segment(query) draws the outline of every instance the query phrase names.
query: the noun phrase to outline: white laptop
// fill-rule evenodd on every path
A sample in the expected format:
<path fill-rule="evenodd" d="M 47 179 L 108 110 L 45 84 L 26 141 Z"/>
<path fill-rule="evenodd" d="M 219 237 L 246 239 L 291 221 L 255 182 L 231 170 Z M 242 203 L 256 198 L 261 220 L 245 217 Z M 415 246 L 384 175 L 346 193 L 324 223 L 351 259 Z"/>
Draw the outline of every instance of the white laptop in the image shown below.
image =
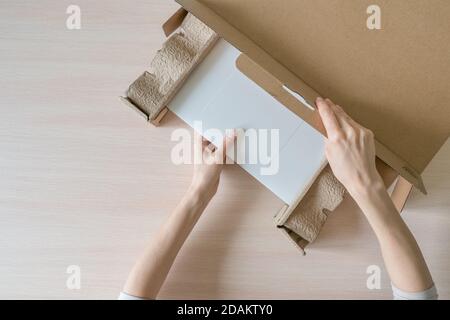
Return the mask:
<path fill-rule="evenodd" d="M 205 59 L 194 71 L 169 105 L 169 109 L 193 128 L 196 121 L 202 121 L 203 132 L 198 132 L 208 139 L 213 139 L 204 133 L 207 129 L 214 128 L 224 131 L 228 129 L 239 128 L 246 130 L 251 129 L 278 129 L 279 135 L 279 158 L 277 174 L 262 174 L 262 168 L 271 166 L 266 163 L 245 163 L 240 165 L 288 205 L 292 205 L 309 187 L 326 162 L 324 150 L 324 137 L 314 129 L 239 71 L 235 64 L 240 52 L 221 38 Z"/>

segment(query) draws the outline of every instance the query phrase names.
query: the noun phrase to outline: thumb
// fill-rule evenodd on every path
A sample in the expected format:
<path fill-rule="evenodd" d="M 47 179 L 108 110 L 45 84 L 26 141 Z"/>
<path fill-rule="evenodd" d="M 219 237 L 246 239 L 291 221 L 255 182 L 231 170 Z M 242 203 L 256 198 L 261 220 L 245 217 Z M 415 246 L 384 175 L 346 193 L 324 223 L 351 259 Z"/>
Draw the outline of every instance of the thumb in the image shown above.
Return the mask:
<path fill-rule="evenodd" d="M 236 141 L 237 134 L 235 129 L 231 130 L 228 130 L 225 137 L 224 138 L 222 146 L 223 161 L 225 162 L 227 155 L 227 151 L 229 151 L 233 150 L 235 139 Z"/>

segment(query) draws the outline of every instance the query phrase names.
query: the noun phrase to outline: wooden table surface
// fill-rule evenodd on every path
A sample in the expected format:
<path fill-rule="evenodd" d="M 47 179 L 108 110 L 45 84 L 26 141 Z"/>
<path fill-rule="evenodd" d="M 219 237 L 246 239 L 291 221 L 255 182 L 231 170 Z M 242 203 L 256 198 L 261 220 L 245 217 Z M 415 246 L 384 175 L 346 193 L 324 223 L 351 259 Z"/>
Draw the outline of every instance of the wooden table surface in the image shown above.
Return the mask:
<path fill-rule="evenodd" d="M 0 5 L 0 86 L 1 90 L 0 149 L 0 298 L 115 299 L 133 262 L 145 243 L 175 206 L 190 182 L 191 170 L 190 166 L 174 166 L 170 160 L 170 151 L 174 144 L 170 139 L 172 129 L 186 125 L 170 114 L 160 128 L 153 128 L 116 99 L 148 65 L 154 51 L 158 49 L 164 39 L 160 25 L 178 7 L 174 2 L 165 0 L 99 1 L 77 0 L 82 12 L 82 30 L 68 30 L 65 24 L 68 1 L 4 1 Z M 375 238 L 366 221 L 352 201 L 348 200 L 330 217 L 317 242 L 309 247 L 307 256 L 303 257 L 273 225 L 272 218 L 282 202 L 237 166 L 225 170 L 218 195 L 208 208 L 183 248 L 161 292 L 161 298 L 284 298 L 292 299 L 335 298 L 379 299 L 391 297 L 390 285 Z M 442 298 L 450 298 L 450 161 L 450 145 L 448 141 L 423 174 L 429 193 L 427 197 L 414 190 L 403 215 L 421 245 Z M 366 286 L 368 265 L 381 266 L 381 290 L 369 290 Z M 68 290 L 66 268 L 77 264 L 81 269 L 81 290 Z"/>

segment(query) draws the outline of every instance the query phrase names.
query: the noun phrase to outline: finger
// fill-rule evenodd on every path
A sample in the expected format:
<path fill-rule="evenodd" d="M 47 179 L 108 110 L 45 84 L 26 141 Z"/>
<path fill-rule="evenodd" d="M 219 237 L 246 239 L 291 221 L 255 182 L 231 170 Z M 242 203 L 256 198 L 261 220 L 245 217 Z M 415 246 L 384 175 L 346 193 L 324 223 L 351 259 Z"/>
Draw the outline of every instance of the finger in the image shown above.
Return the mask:
<path fill-rule="evenodd" d="M 195 145 L 196 151 L 204 153 L 206 150 L 207 154 L 209 154 L 213 153 L 215 151 L 215 147 L 213 143 L 212 143 L 200 134 L 198 132 L 194 131 L 194 135 Z"/>
<path fill-rule="evenodd" d="M 194 162 L 195 164 L 199 164 L 202 162 L 203 158 L 203 138 L 201 134 L 194 130 Z"/>
<path fill-rule="evenodd" d="M 225 137 L 224 148 L 224 155 L 226 159 L 228 149 L 229 150 L 234 150 L 234 144 L 237 138 L 237 132 L 238 131 L 234 130 L 231 132 Z M 233 157 L 234 159 L 234 156 Z"/>
<path fill-rule="evenodd" d="M 228 131 L 226 135 L 223 139 L 222 143 L 220 147 L 220 151 L 218 155 L 217 155 L 222 161 L 222 163 L 226 163 L 227 155 L 227 150 L 233 150 L 235 140 L 237 136 L 236 134 L 236 130 L 231 130 L 233 131 Z"/>
<path fill-rule="evenodd" d="M 345 118 L 345 119 L 352 127 L 357 128 L 362 128 L 362 126 L 358 123 L 346 113 L 344 109 L 339 105 L 336 105 L 338 112 L 341 116 Z"/>
<path fill-rule="evenodd" d="M 202 150 L 207 150 L 214 151 L 215 147 L 213 143 L 211 141 L 204 137 L 202 137 Z"/>
<path fill-rule="evenodd" d="M 337 135 L 341 132 L 341 128 L 337 119 L 335 113 L 329 104 L 324 99 L 320 97 L 316 99 L 316 104 L 318 108 L 319 112 L 321 118 L 326 131 L 328 137 L 336 136 Z"/>
<path fill-rule="evenodd" d="M 328 99 L 326 99 L 327 104 L 330 106 L 333 111 L 340 126 L 344 132 L 348 133 L 352 132 L 355 127 L 351 119 L 339 105 L 335 104 L 332 100 Z"/>
<path fill-rule="evenodd" d="M 337 105 L 333 104 L 332 107 L 332 108 L 334 111 L 339 124 L 343 131 L 348 133 L 352 131 L 354 129 L 353 124 L 350 120 L 350 117 L 343 112 L 343 110 Z"/>
<path fill-rule="evenodd" d="M 207 142 L 209 143 L 205 146 L 204 150 L 211 154 L 215 152 L 217 149 L 213 143 L 211 143 Z"/>
<path fill-rule="evenodd" d="M 205 138 L 203 136 L 202 138 L 202 149 L 204 149 L 210 146 L 211 144 L 211 142 Z"/>
<path fill-rule="evenodd" d="M 334 104 L 333 105 L 335 109 L 336 114 L 337 114 L 342 117 L 348 120 L 352 120 L 351 119 L 348 115 L 343 109 L 340 105 Z"/>
<path fill-rule="evenodd" d="M 194 141 L 196 144 L 201 146 L 203 142 L 203 136 L 196 131 L 194 129 Z"/>

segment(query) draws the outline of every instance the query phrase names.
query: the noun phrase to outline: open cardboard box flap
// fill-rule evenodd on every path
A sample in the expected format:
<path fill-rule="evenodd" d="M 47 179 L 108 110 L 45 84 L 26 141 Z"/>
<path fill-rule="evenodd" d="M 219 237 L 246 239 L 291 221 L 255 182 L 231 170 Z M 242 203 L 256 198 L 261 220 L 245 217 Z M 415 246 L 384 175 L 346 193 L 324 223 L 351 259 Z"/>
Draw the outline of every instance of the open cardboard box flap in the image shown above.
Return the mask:
<path fill-rule="evenodd" d="M 318 95 L 329 97 L 342 106 L 352 117 L 375 133 L 377 156 L 388 164 L 413 185 L 425 193 L 421 175 L 425 168 L 448 138 L 450 131 L 450 58 L 450 2 L 445 0 L 403 0 L 395 1 L 381 0 L 376 3 L 381 7 L 382 30 L 370 30 L 366 27 L 367 11 L 372 1 L 302 0 L 176 0 L 187 10 L 191 12 L 246 55 L 237 62 L 239 68 L 294 112 L 323 133 L 323 128 L 315 111 L 303 110 L 280 91 L 282 84 L 302 96 L 311 106 Z M 268 86 L 276 91 L 269 91 Z"/>

